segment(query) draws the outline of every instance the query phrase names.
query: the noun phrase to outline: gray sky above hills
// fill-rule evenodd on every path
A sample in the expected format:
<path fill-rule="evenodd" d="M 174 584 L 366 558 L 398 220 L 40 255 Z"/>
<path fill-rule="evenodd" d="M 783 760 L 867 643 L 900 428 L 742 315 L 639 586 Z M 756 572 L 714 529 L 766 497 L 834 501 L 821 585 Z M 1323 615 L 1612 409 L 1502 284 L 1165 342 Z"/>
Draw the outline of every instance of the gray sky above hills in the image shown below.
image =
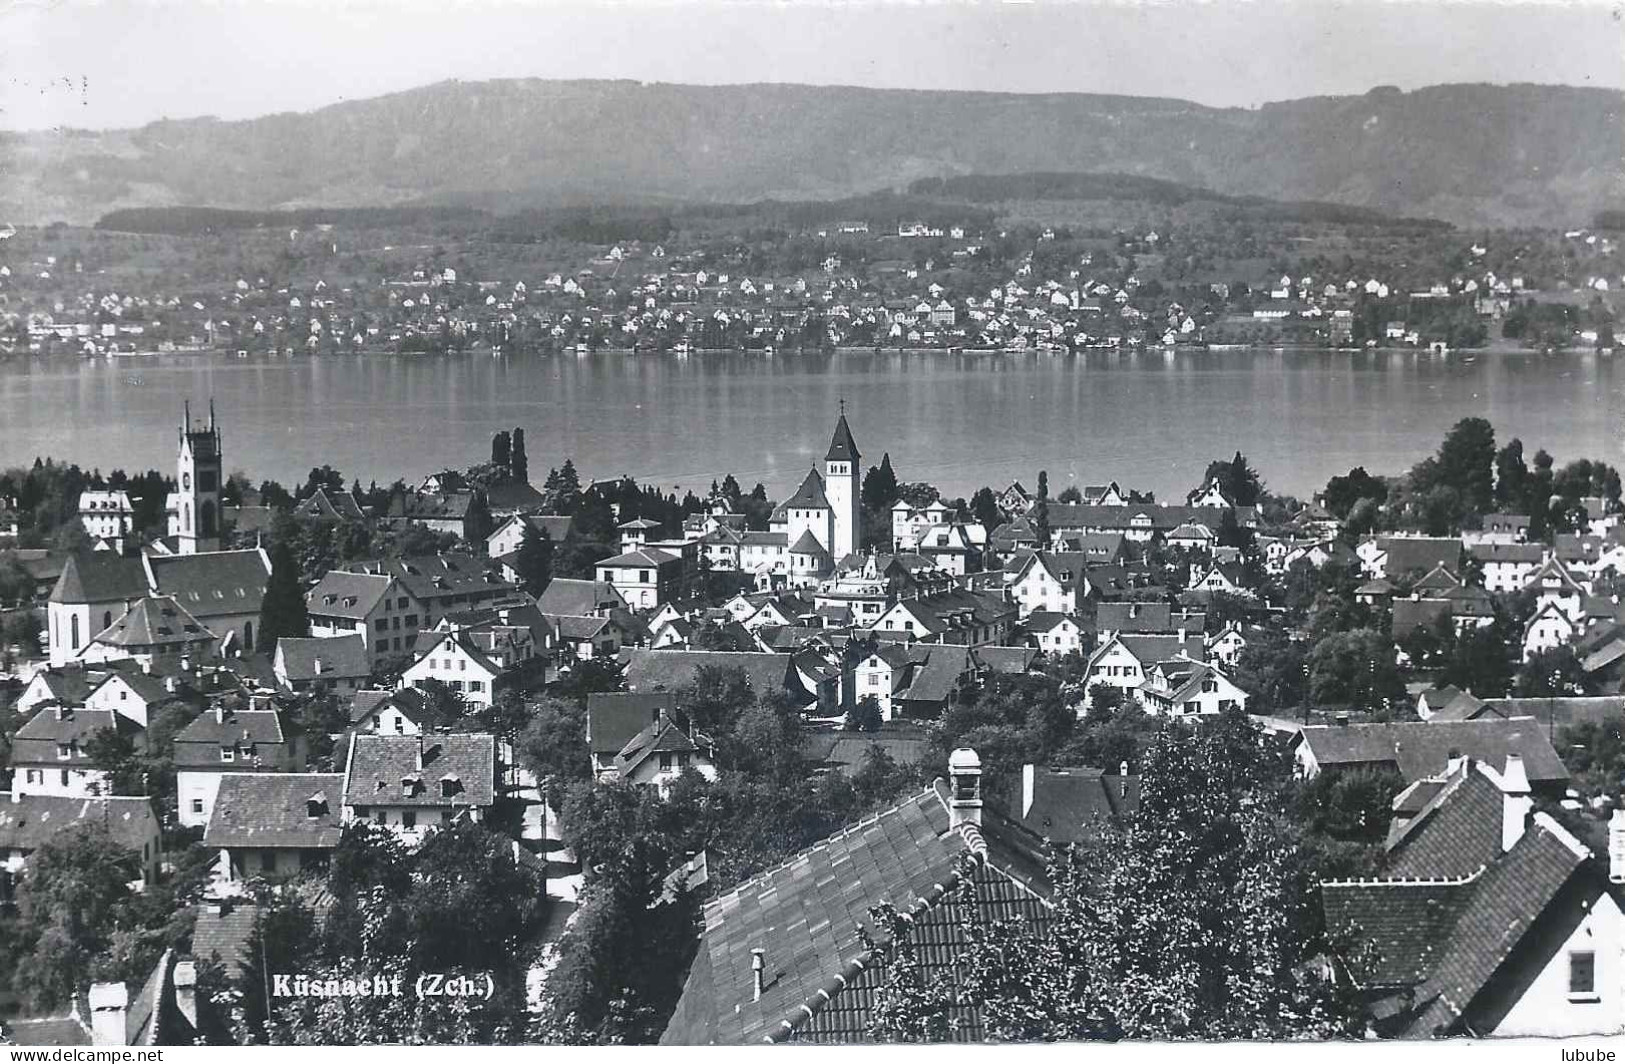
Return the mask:
<path fill-rule="evenodd" d="M 1097 92 L 1177 97 L 1217 106 L 1244 106 L 1300 96 L 1360 93 L 1383 83 L 1408 89 L 1446 82 L 1533 82 L 1625 88 L 1625 28 L 1619 3 L 1596 0 L 1534 4 L 1416 0 L 1177 0 L 1163 3 L 1063 2 L 764 3 L 757 0 L 593 3 L 510 0 L 100 0 L 6 0 L 0 7 L 0 129 L 107 128 L 201 115 L 235 119 L 374 96 L 452 78 L 620 78 L 705 84 L 771 81 L 901 88 L 1041 92 Z"/>

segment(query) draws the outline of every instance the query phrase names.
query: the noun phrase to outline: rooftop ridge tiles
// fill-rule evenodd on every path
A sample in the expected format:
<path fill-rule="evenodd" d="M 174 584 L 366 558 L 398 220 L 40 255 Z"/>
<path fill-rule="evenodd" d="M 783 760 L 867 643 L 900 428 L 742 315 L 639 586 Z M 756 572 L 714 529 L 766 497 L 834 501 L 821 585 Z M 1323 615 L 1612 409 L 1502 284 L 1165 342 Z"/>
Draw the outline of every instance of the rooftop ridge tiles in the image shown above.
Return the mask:
<path fill-rule="evenodd" d="M 1368 877 L 1334 880 L 1324 880 L 1320 883 L 1322 887 L 1371 886 L 1466 885 L 1478 879 L 1488 868 L 1488 864 L 1481 864 L 1476 870 L 1464 876 L 1456 877 Z"/>
<path fill-rule="evenodd" d="M 923 790 L 873 815 L 854 822 L 801 851 L 796 855 L 743 881 L 728 892 L 717 897 L 706 905 L 707 910 L 721 905 L 730 898 L 735 898 L 749 888 L 753 888 L 775 875 L 791 867 L 804 858 L 828 848 L 831 844 L 846 838 L 872 825 L 885 817 L 899 812 L 905 807 L 926 796 L 935 794 L 934 786 L 928 786 Z"/>
<path fill-rule="evenodd" d="M 779 1025 L 763 1037 L 762 1041 L 771 1044 L 781 1043 L 792 1035 L 799 1027 L 810 1019 L 839 992 L 873 963 L 880 948 L 879 944 L 861 952 L 835 973 L 781 1021 Z M 935 884 L 900 916 L 903 922 L 912 927 L 919 916 L 937 904 L 960 884 L 962 874 L 956 866 L 946 879 Z M 979 866 L 986 863 L 985 843 L 984 850 L 974 856 Z"/>

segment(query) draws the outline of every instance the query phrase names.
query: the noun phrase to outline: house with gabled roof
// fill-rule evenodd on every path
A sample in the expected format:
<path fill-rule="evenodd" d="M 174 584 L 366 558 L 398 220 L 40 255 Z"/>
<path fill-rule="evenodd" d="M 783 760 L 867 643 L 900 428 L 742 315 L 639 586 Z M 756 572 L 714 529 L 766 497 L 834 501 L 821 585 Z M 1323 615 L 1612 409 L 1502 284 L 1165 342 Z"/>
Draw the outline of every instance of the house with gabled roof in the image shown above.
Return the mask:
<path fill-rule="evenodd" d="M 1496 593 L 1512 593 L 1521 590 L 1540 567 L 1544 559 L 1544 551 L 1541 545 L 1521 542 L 1488 541 L 1476 543 L 1468 547 L 1468 553 L 1480 566 L 1485 590 Z"/>
<path fill-rule="evenodd" d="M 703 910 L 701 940 L 678 1003 L 661 1039 L 661 1045 L 866 1042 L 876 995 L 888 976 L 879 950 L 856 948 L 858 927 L 868 925 L 870 908 L 884 899 L 905 912 L 922 962 L 954 979 L 952 961 L 964 947 L 957 910 L 963 884 L 986 917 L 1028 920 L 1039 934 L 1049 924 L 1034 835 L 982 801 L 980 761 L 972 750 L 960 749 L 951 756 L 948 777 L 707 902 Z M 982 1037 L 981 1014 L 975 1005 L 955 1006 L 951 1023 L 955 1039 L 973 1043 Z"/>
<path fill-rule="evenodd" d="M 278 640 L 273 656 L 272 667 L 278 682 L 292 692 L 328 692 L 353 693 L 364 685 L 371 673 L 371 661 L 365 636 L 357 634 L 330 638 L 312 637 L 283 637 Z"/>
<path fill-rule="evenodd" d="M 220 850 L 227 883 L 239 883 L 248 879 L 285 877 L 324 870 L 342 835 L 341 806 L 344 776 L 336 773 L 237 773 L 222 779 L 203 838 L 204 846 Z"/>
<path fill-rule="evenodd" d="M 1244 584 L 1244 575 L 1239 565 L 1221 562 L 1214 564 L 1198 576 L 1194 575 L 1188 590 L 1204 594 L 1223 594 L 1247 598 L 1256 598 L 1255 592 Z"/>
<path fill-rule="evenodd" d="M 1553 603 L 1576 623 L 1583 624 L 1585 619 L 1584 604 L 1590 593 L 1589 588 L 1576 578 L 1560 560 L 1554 556 L 1548 558 L 1525 582 L 1524 589 L 1533 592 L 1536 597 L 1537 609 Z"/>
<path fill-rule="evenodd" d="M 296 505 L 293 512 L 296 517 L 322 522 L 362 521 L 366 518 L 354 495 L 348 490 L 330 490 L 319 486 L 314 493 Z"/>
<path fill-rule="evenodd" d="M 1023 624 L 1030 642 L 1046 655 L 1060 656 L 1082 652 L 1084 644 L 1084 632 L 1077 622 L 1066 614 L 1044 611 L 1034 611 L 1028 615 Z"/>
<path fill-rule="evenodd" d="M 218 700 L 177 734 L 173 744 L 173 759 L 177 772 L 177 797 L 180 823 L 189 827 L 206 827 L 223 776 L 244 772 L 295 771 L 304 769 L 308 746 L 306 737 L 295 732 L 276 708 L 229 708 Z"/>
<path fill-rule="evenodd" d="M 1441 766 L 1463 756 L 1491 763 L 1504 763 L 1509 755 L 1518 754 L 1535 793 L 1561 799 L 1571 777 L 1548 737 L 1548 729 L 1533 717 L 1483 717 L 1467 720 L 1441 720 L 1436 716 L 1432 720 L 1357 724 L 1303 725 L 1293 737 L 1294 753 L 1299 772 L 1310 779 L 1322 772 L 1366 768 L 1394 770 L 1408 783 L 1427 777 Z"/>
<path fill-rule="evenodd" d="M 89 743 L 100 731 L 112 730 L 130 739 L 140 748 L 146 748 L 146 730 L 133 720 L 110 709 L 75 708 L 60 703 L 40 709 L 14 733 L 10 762 L 13 793 L 83 798 L 111 793 L 107 771 L 96 764 L 89 754 Z"/>
<path fill-rule="evenodd" d="M 619 781 L 639 785 L 654 786 L 663 797 L 684 771 L 693 771 L 713 782 L 718 776 L 711 739 L 689 726 L 685 726 L 669 713 L 661 712 L 656 718 L 632 736 L 614 756 L 609 772 Z"/>
<path fill-rule="evenodd" d="M 497 771 L 495 737 L 489 734 L 453 733 L 441 735 L 356 735 L 350 746 L 343 786 L 343 822 L 366 820 L 391 830 L 409 844 L 421 843 L 427 833 L 460 817 L 481 823 L 489 814 L 496 800 Z"/>
<path fill-rule="evenodd" d="M 681 594 L 685 566 L 680 556 L 657 548 L 636 548 L 595 564 L 597 581 L 613 586 L 631 609 L 638 610 L 651 610 Z"/>
<path fill-rule="evenodd" d="M 901 599 L 891 605 L 868 629 L 878 637 L 890 640 L 936 642 L 970 646 L 1005 643 L 1016 622 L 1016 607 L 999 595 L 987 592 L 953 590 Z"/>
<path fill-rule="evenodd" d="M 1011 599 L 1016 603 L 1019 616 L 1024 618 L 1035 611 L 1075 615 L 1088 595 L 1088 586 L 1085 576 L 1092 562 L 1088 555 L 1080 552 L 1020 551 L 1006 567 L 1007 589 Z"/>
<path fill-rule="evenodd" d="M 1205 656 L 1205 649 L 1200 632 L 1182 634 L 1119 634 L 1104 640 L 1090 656 L 1086 667 L 1087 685 L 1080 715 L 1092 704 L 1094 688 L 1101 685 L 1118 689 L 1137 701 L 1137 691 L 1146 680 L 1154 664 L 1183 656 L 1194 661 L 1201 661 Z"/>
<path fill-rule="evenodd" d="M 593 773 L 601 779 L 612 778 L 617 756 L 634 737 L 656 722 L 676 712 L 675 694 L 669 690 L 643 693 L 629 692 L 592 693 L 588 695 L 586 736 Z"/>
<path fill-rule="evenodd" d="M 1184 716 L 1217 715 L 1234 710 L 1244 710 L 1249 696 L 1216 666 L 1179 657 L 1152 664 L 1137 692 L 1141 704 L 1149 714 L 1164 716 Z"/>
<path fill-rule="evenodd" d="M 796 669 L 791 655 L 765 652 L 706 651 L 686 650 L 652 650 L 641 648 L 628 648 L 623 651 L 624 666 L 623 679 L 627 690 L 634 693 L 676 692 L 692 684 L 703 667 L 743 670 L 751 690 L 764 697 L 783 694 L 799 705 L 811 704 L 817 695 L 805 687 Z"/>
<path fill-rule="evenodd" d="M 1420 778 L 1398 796 L 1387 843 L 1388 866 L 1383 877 L 1322 882 L 1321 897 L 1327 927 L 1353 939 L 1346 973 L 1366 1001 L 1375 1034 L 1395 1038 L 1613 1035 L 1625 1031 L 1625 931 L 1620 884 L 1625 881 L 1625 811 L 1616 811 L 1608 829 L 1608 855 L 1599 855 L 1546 812 L 1534 811 L 1533 788 L 1520 758 L 1512 754 L 1496 767 L 1469 757 L 1455 758 L 1439 773 Z"/>
<path fill-rule="evenodd" d="M 0 897 L 9 897 L 8 883 L 24 873 L 31 854 L 63 832 L 88 824 L 106 828 L 113 842 L 139 858 L 140 884 L 149 885 L 158 882 L 163 856 L 161 822 L 147 797 L 129 797 L 26 793 L 14 788 L 8 792 L 0 792 Z"/>
<path fill-rule="evenodd" d="M 537 606 L 544 616 L 608 616 L 613 610 L 624 610 L 629 607 L 626 600 L 610 581 L 588 580 L 556 577 L 550 581 L 537 600 Z"/>
<path fill-rule="evenodd" d="M 447 614 L 494 606 L 517 599 L 518 586 L 503 578 L 489 559 L 463 552 L 444 552 L 439 554 L 401 558 L 387 558 L 352 563 L 345 566 L 347 572 L 393 575 L 405 588 L 408 597 L 423 605 L 425 614 L 422 627 L 433 628 Z M 392 635 L 391 653 L 395 628 L 392 621 L 390 628 Z"/>
<path fill-rule="evenodd" d="M 370 665 L 384 654 L 409 652 L 415 648 L 419 632 L 428 626 L 426 605 L 417 599 L 404 584 L 391 574 L 353 572 L 332 569 L 305 595 L 312 637 L 321 638 L 357 636 L 363 640 Z"/>
<path fill-rule="evenodd" d="M 510 688 L 518 685 L 518 670 L 530 657 L 529 646 L 505 653 L 480 644 L 473 631 L 442 631 L 426 637 L 416 659 L 402 673 L 399 683 L 401 687 L 423 688 L 430 680 L 443 684 L 464 701 L 471 711 L 490 707 Z"/>

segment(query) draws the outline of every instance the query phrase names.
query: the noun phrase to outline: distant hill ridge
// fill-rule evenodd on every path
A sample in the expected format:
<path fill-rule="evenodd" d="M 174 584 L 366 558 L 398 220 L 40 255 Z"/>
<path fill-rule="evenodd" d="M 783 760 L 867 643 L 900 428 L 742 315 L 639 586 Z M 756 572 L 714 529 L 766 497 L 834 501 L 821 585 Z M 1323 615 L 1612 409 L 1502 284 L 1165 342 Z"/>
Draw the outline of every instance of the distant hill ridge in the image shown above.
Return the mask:
<path fill-rule="evenodd" d="M 121 208 L 188 205 L 246 210 L 451 205 L 507 210 L 568 204 L 834 199 L 931 179 L 1108 172 L 1157 179 L 1235 196 L 1337 204 L 1477 226 L 1586 224 L 1601 210 L 1625 208 L 1625 92 L 1562 86 L 1446 85 L 1408 92 L 1384 88 L 1360 96 L 1307 98 L 1240 110 L 1151 97 L 895 90 L 791 85 L 710 86 L 528 79 L 445 83 L 312 111 L 231 122 L 208 118 L 156 122 L 132 131 L 0 133 L 0 218 L 26 224 L 59 219 L 82 224 Z"/>

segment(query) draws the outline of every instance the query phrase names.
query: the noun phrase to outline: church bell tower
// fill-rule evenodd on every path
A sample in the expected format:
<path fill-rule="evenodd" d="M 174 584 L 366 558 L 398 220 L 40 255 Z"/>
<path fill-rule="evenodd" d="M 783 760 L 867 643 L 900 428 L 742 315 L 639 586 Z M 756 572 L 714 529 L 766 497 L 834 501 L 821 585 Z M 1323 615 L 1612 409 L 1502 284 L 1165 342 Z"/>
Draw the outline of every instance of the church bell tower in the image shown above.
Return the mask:
<path fill-rule="evenodd" d="M 861 540 L 861 510 L 859 484 L 861 457 L 845 416 L 844 404 L 825 461 L 824 479 L 826 497 L 833 511 L 833 542 L 829 547 L 832 558 L 837 562 L 855 552 Z"/>
<path fill-rule="evenodd" d="M 185 407 L 179 437 L 179 450 L 177 470 L 177 492 L 178 552 L 184 555 L 220 551 L 221 493 L 223 482 L 221 442 L 212 399 L 207 423 L 193 425 L 188 402 Z"/>

